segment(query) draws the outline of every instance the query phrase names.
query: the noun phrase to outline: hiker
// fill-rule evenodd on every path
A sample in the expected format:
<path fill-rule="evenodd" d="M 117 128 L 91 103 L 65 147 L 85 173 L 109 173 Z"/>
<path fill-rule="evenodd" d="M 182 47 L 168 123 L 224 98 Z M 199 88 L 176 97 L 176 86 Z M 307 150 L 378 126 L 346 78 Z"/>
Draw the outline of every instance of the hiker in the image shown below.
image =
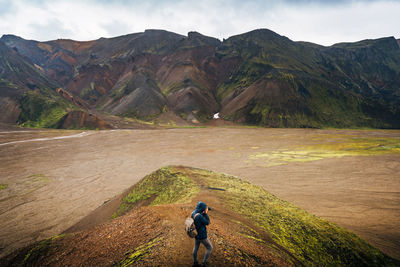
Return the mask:
<path fill-rule="evenodd" d="M 203 266 L 207 266 L 207 262 L 210 256 L 211 252 L 213 248 L 207 236 L 207 231 L 206 226 L 209 225 L 210 221 L 208 214 L 209 207 L 203 202 L 201 200 L 197 205 L 195 210 L 193 211 L 191 216 L 194 220 L 195 227 L 197 231 L 197 235 L 195 237 L 195 243 L 193 251 L 193 258 L 194 262 L 193 266 L 199 266 L 197 259 L 197 253 L 201 242 L 206 248 L 206 251 L 202 262 Z"/>

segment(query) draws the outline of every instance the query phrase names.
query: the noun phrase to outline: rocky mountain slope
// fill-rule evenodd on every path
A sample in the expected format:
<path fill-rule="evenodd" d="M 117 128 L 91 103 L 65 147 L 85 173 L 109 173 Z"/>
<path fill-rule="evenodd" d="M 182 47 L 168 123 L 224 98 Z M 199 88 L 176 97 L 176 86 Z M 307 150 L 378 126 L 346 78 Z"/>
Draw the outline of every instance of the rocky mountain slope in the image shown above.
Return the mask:
<path fill-rule="evenodd" d="M 297 207 L 272 195 L 263 189 L 231 176 L 199 169 L 177 166 L 169 166 L 161 169 L 147 176 L 122 195 L 106 203 L 65 233 L 37 243 L 16 252 L 0 260 L 1 266 L 127 266 L 133 264 L 137 266 L 189 266 L 192 262 L 191 253 L 193 240 L 186 235 L 183 226 L 185 219 L 191 212 L 198 201 L 202 200 L 212 207 L 210 213 L 211 223 L 208 229 L 210 239 L 214 247 L 210 261 L 213 266 L 378 266 L 394 266 L 399 263 L 385 255 L 355 235 L 327 221 L 312 215 Z M 204 250 L 200 250 L 200 258 Z"/>
<path fill-rule="evenodd" d="M 88 113 L 82 101 L 74 101 L 74 97 L 61 89 L 56 90 L 57 86 L 55 82 L 53 82 L 42 72 L 42 68 L 32 63 L 21 56 L 15 49 L 11 49 L 1 42 L 0 44 L 0 123 L 17 123 L 24 126 L 33 127 L 68 128 L 72 127 L 103 128 L 108 128 L 108 124 L 94 115 Z"/>
<path fill-rule="evenodd" d="M 0 107 L 2 116 L 0 118 L 1 122 L 16 122 L 21 114 L 22 120 L 31 118 L 31 116 L 40 116 L 42 113 L 42 106 L 32 107 L 35 111 L 30 113 L 29 106 L 30 98 L 35 99 L 42 104 L 41 100 L 49 100 L 57 95 L 52 91 L 53 85 L 31 65 L 25 62 L 16 51 L 10 49 L 0 42 L 0 81 L 1 85 L 0 96 Z M 55 100 L 48 106 L 53 106 L 55 110 L 61 105 Z M 18 98 L 22 98 L 21 103 L 19 103 Z M 43 107 L 45 110 L 47 107 Z"/>
<path fill-rule="evenodd" d="M 223 41 L 192 32 L 185 36 L 161 30 L 153 30 L 112 38 L 102 38 L 93 41 L 83 42 L 68 40 L 58 40 L 46 42 L 27 40 L 11 35 L 4 35 L 0 40 L 34 65 L 50 80 L 70 93 L 88 103 L 89 107 L 108 114 L 151 121 L 167 113 L 174 114 L 189 122 L 208 122 L 217 111 L 226 120 L 242 123 L 274 127 L 357 127 L 400 128 L 400 48 L 397 40 L 392 37 L 349 43 L 342 43 L 327 47 L 305 42 L 296 42 L 266 29 L 261 29 L 228 38 Z"/>

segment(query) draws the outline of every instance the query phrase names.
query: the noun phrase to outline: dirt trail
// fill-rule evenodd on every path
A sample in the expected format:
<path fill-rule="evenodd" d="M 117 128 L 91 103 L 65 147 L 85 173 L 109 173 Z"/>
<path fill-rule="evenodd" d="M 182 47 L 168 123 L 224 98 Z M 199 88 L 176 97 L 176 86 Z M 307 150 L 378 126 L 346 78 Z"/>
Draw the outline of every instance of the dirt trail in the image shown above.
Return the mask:
<path fill-rule="evenodd" d="M 8 186 L 0 192 L 0 257 L 15 249 L 63 232 L 108 200 L 121 193 L 147 174 L 165 165 L 184 165 L 213 170 L 239 176 L 263 187 L 268 191 L 303 208 L 312 213 L 325 218 L 356 233 L 391 256 L 400 258 L 400 156 L 392 154 L 372 156 L 358 156 L 335 158 L 306 162 L 295 162 L 269 167 L 262 162 L 249 158 L 256 153 L 284 149 L 292 149 L 299 146 L 327 142 L 349 136 L 375 138 L 400 138 L 400 131 L 313 130 L 309 129 L 263 129 L 229 128 L 207 128 L 201 129 L 139 130 L 90 131 L 90 135 L 74 138 L 9 144 L 0 147 L 0 183 Z M 52 131 L 43 130 L 23 133 L 0 133 L 0 143 L 78 134 L 82 131 Z"/>

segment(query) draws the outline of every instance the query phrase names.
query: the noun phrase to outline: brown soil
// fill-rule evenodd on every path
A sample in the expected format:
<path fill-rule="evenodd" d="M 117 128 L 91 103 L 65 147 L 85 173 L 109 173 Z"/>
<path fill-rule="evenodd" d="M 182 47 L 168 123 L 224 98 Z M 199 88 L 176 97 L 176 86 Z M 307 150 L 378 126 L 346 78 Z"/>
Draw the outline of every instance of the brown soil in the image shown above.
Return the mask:
<path fill-rule="evenodd" d="M 66 129 L 71 128 L 80 129 L 84 127 L 91 129 L 112 129 L 113 127 L 108 123 L 99 117 L 94 114 L 90 112 L 82 111 L 71 111 L 62 118 L 62 120 L 61 124 L 59 128 Z"/>
<path fill-rule="evenodd" d="M 239 176 L 261 186 L 281 198 L 294 203 L 312 213 L 325 218 L 356 233 L 372 244 L 393 257 L 400 258 L 400 155 L 366 156 L 335 158 L 303 163 L 294 163 L 272 167 L 268 167 L 249 161 L 249 156 L 257 151 L 274 150 L 315 143 L 316 137 L 347 135 L 380 137 L 385 136 L 400 137 L 400 131 L 375 131 L 241 128 L 206 128 L 199 129 L 141 130 L 89 131 L 87 136 L 74 138 L 20 143 L 0 146 L 0 183 L 9 185 L 0 192 L 0 256 L 5 255 L 16 249 L 60 233 L 71 227 L 106 201 L 111 200 L 147 174 L 165 165 L 184 165 L 215 170 Z M 76 134 L 80 131 L 58 131 L 42 130 L 19 133 L 0 133 L 0 143 L 23 140 Z"/>
<path fill-rule="evenodd" d="M 205 124 L 208 126 L 236 126 L 234 125 L 238 126 L 238 125 L 230 121 L 229 121 L 222 119 L 214 119 Z"/>

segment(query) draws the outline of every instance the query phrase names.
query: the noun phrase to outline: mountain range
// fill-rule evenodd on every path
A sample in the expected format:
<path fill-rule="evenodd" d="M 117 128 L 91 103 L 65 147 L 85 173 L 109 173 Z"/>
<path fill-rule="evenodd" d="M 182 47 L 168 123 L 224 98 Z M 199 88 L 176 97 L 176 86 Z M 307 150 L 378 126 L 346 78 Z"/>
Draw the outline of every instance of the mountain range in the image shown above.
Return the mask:
<path fill-rule="evenodd" d="M 113 128 L 117 127 L 110 118 L 132 118 L 142 121 L 155 121 L 167 116 L 170 120 L 185 120 L 188 124 L 208 123 L 216 112 L 221 119 L 237 123 L 271 127 L 400 128 L 400 42 L 392 37 L 348 43 L 340 43 L 328 47 L 306 42 L 295 42 L 268 29 L 260 29 L 234 36 L 222 41 L 192 31 L 186 36 L 162 30 L 153 30 L 116 37 L 83 42 L 63 39 L 44 42 L 28 40 L 12 35 L 3 35 L 0 42 L 0 122 L 13 123 L 31 127 L 76 128 Z"/>

